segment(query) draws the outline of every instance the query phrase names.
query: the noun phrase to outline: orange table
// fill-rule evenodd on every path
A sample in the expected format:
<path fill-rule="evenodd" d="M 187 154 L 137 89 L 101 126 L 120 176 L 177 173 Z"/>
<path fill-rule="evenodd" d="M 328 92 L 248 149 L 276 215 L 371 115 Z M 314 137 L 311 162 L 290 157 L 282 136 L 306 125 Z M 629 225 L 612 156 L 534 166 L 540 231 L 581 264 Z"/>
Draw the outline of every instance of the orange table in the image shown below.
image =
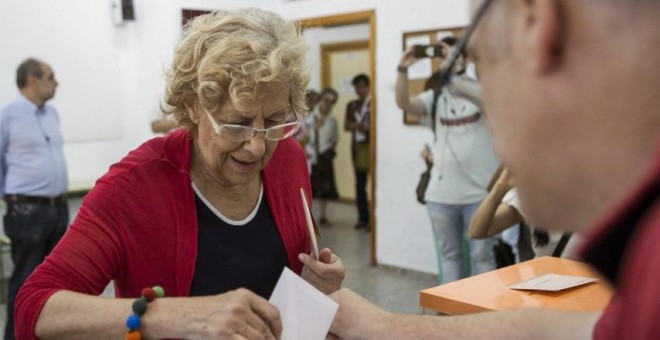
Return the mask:
<path fill-rule="evenodd" d="M 602 310 L 608 303 L 612 294 L 612 288 L 587 265 L 580 262 L 546 256 L 457 281 L 420 291 L 420 305 L 424 308 L 432 309 L 449 315 L 466 314 L 486 311 L 534 307 L 539 307 L 578 311 L 595 311 Z M 600 278 L 597 282 L 588 284 L 557 292 L 526 291 L 509 289 L 505 286 L 548 273 Z"/>

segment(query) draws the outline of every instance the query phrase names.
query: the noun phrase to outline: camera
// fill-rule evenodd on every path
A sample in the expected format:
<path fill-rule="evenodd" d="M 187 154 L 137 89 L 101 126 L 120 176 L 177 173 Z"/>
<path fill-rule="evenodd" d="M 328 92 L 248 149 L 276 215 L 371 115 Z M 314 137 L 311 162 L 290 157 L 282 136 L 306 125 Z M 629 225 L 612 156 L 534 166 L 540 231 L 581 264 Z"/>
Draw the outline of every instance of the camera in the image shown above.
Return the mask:
<path fill-rule="evenodd" d="M 445 56 L 444 50 L 442 45 L 433 44 L 435 45 L 414 45 L 414 58 L 430 58 L 435 57 L 444 58 Z"/>

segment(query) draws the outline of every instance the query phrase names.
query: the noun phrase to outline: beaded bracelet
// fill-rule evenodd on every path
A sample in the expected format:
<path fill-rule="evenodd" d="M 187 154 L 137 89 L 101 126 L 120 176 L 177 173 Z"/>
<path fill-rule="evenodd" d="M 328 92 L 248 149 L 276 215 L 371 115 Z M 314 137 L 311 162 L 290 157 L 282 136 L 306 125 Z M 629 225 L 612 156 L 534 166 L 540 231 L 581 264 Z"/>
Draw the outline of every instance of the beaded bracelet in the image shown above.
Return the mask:
<path fill-rule="evenodd" d="M 132 305 L 133 314 L 127 318 L 126 323 L 128 330 L 125 336 L 125 340 L 138 340 L 142 339 L 140 330 L 141 324 L 141 316 L 145 314 L 147 309 L 147 304 L 155 299 L 155 298 L 164 296 L 164 291 L 162 287 L 158 286 L 144 288 L 141 292 L 141 297 L 135 300 Z"/>

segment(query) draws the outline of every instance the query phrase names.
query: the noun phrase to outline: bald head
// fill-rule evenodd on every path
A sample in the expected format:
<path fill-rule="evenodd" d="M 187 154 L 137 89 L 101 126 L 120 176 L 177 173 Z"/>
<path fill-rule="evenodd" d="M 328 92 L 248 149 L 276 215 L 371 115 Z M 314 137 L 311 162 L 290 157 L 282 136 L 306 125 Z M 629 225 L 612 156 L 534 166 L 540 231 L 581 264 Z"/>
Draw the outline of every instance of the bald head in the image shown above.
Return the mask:
<path fill-rule="evenodd" d="M 19 65 L 17 72 L 16 82 L 18 87 L 23 95 L 38 106 L 42 106 L 47 101 L 54 97 L 55 90 L 58 85 L 53 71 L 49 65 L 39 60 L 32 58 L 28 58 Z"/>
<path fill-rule="evenodd" d="M 16 82 L 19 89 L 24 89 L 28 84 L 28 77 L 31 76 L 35 77 L 39 79 L 43 77 L 43 72 L 42 67 L 43 63 L 36 59 L 32 58 L 28 58 L 21 63 L 17 69 Z"/>
<path fill-rule="evenodd" d="M 509 166 L 517 180 L 523 205 L 532 223 L 548 228 L 566 228 L 578 230 L 591 223 L 612 201 L 633 186 L 648 166 L 660 133 L 660 70 L 656 65 L 660 55 L 660 2 L 641 0 L 493 0 L 470 45 L 477 57 L 480 79 L 484 87 L 485 110 L 493 131 L 496 148 L 503 162 Z"/>

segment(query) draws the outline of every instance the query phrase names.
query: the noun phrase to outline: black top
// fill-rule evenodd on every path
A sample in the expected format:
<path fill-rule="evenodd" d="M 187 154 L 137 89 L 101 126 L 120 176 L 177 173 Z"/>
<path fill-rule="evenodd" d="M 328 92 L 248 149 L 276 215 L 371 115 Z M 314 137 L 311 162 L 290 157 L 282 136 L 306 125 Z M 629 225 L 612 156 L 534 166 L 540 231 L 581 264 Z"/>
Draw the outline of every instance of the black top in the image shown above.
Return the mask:
<path fill-rule="evenodd" d="M 190 296 L 215 295 L 239 288 L 245 288 L 267 299 L 269 298 L 284 267 L 288 265 L 288 258 L 282 241 L 273 219 L 266 198 L 262 197 L 258 210 L 253 219 L 243 225 L 230 225 L 217 216 L 196 194 L 195 199 L 198 223 L 198 249 L 195 269 Z"/>

